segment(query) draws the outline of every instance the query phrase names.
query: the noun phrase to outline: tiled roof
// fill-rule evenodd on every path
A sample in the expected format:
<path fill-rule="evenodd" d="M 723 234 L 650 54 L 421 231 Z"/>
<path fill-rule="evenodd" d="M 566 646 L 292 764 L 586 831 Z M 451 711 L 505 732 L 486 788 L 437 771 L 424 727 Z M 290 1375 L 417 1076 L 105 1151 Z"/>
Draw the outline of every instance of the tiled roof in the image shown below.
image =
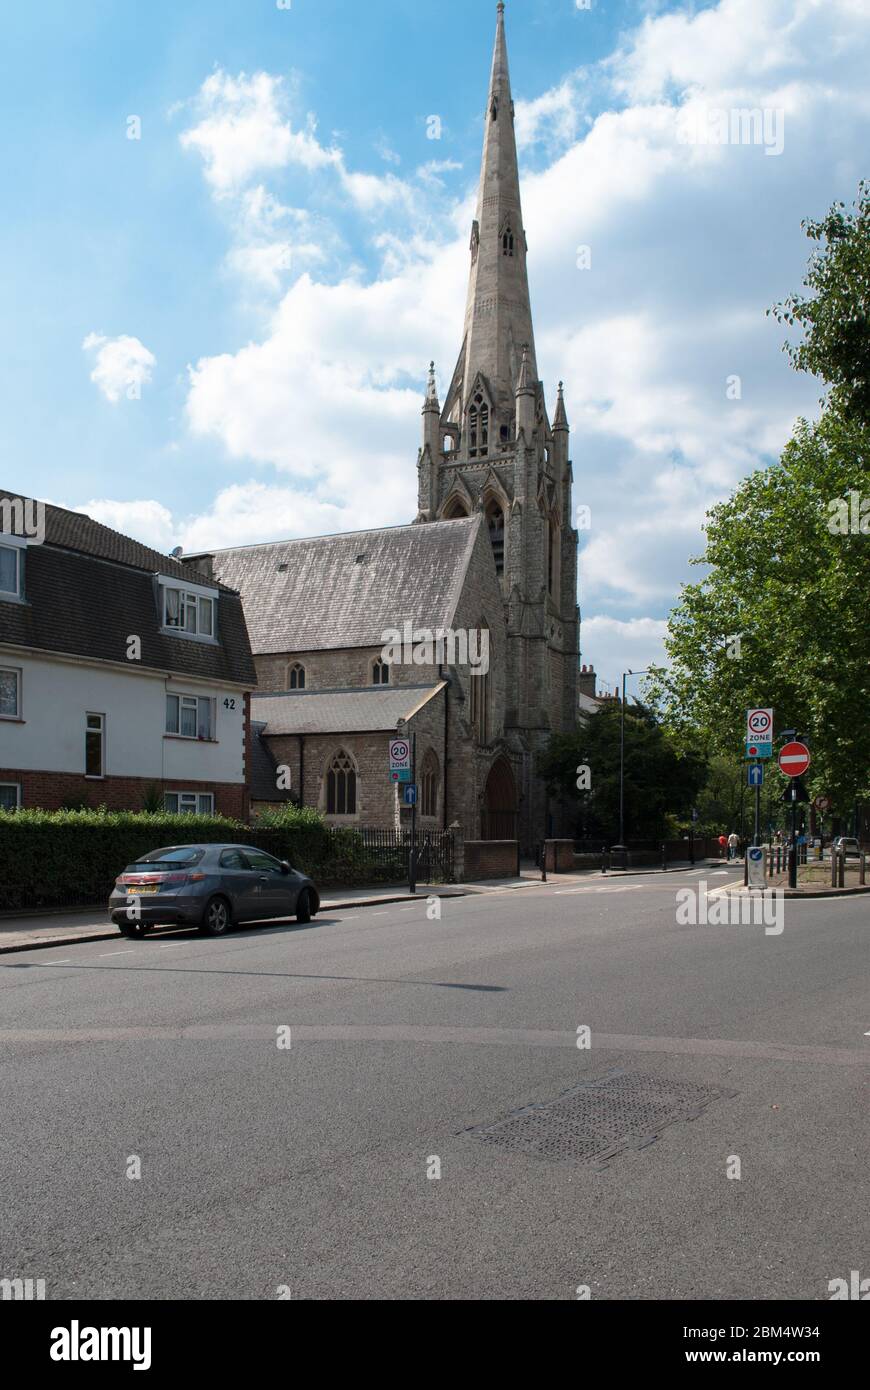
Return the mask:
<path fill-rule="evenodd" d="M 278 789 L 277 769 L 278 765 L 263 737 L 266 727 L 265 723 L 252 721 L 251 730 L 251 762 L 248 772 L 248 783 L 252 800 L 259 802 L 285 802 L 291 800 L 291 792 Z"/>
<path fill-rule="evenodd" d="M 202 584 L 203 578 L 184 565 L 77 514 L 47 506 L 45 543 L 27 545 L 24 563 L 25 603 L 0 601 L 0 643 L 42 651 L 130 665 L 127 659 L 128 638 L 136 635 L 142 640 L 141 667 L 255 687 L 256 678 L 240 597 L 221 586 L 218 608 L 218 644 L 209 644 L 161 632 L 154 576 L 158 574 Z"/>
<path fill-rule="evenodd" d="M 213 554 L 214 574 L 242 595 L 252 648 L 256 654 L 383 646 L 385 633 L 410 621 L 423 628 L 450 628 L 482 517 L 478 517 L 225 550 Z"/>
<path fill-rule="evenodd" d="M 265 736 L 329 733 L 352 733 L 394 731 L 399 719 L 408 719 L 445 687 L 445 681 L 429 686 L 377 687 L 255 695 L 252 699 L 252 718 L 266 723 Z"/>

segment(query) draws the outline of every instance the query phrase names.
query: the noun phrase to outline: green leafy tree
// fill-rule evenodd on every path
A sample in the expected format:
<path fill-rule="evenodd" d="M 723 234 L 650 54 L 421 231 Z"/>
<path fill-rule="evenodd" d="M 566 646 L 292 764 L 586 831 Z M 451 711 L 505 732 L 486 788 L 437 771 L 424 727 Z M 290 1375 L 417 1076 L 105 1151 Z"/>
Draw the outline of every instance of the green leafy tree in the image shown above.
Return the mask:
<path fill-rule="evenodd" d="M 706 760 L 695 750 L 667 735 L 650 709 L 637 705 L 626 708 L 625 733 L 625 834 L 628 839 L 666 838 L 674 832 L 674 822 L 689 823 L 694 803 L 706 777 Z M 618 834 L 621 705 L 615 702 L 603 705 L 575 734 L 553 736 L 541 769 L 551 791 L 562 799 L 564 805 L 577 807 L 576 834 L 580 837 L 615 844 Z M 589 768 L 591 786 L 586 791 L 578 787 L 578 769 Z"/>
<path fill-rule="evenodd" d="M 779 464 L 751 476 L 707 518 L 705 554 L 695 562 L 711 567 L 700 583 L 686 585 L 671 617 L 665 645 L 671 662 L 669 672 L 651 683 L 651 693 L 670 728 L 702 735 L 711 750 L 741 757 L 747 707 L 774 706 L 778 731 L 790 727 L 808 735 L 813 753 L 811 789 L 833 795 L 843 813 L 870 794 L 870 631 L 866 612 L 870 587 L 870 541 L 866 532 L 841 529 L 842 509 L 855 515 L 855 498 L 867 489 L 870 472 L 870 429 L 846 422 L 829 410 L 815 426 L 801 421 Z"/>
<path fill-rule="evenodd" d="M 844 203 L 836 203 L 822 220 L 806 220 L 802 225 L 808 237 L 819 244 L 810 260 L 804 287 L 808 294 L 791 296 L 771 310 L 781 323 L 804 329 L 803 341 L 785 346 L 796 369 L 817 375 L 830 386 L 829 404 L 845 416 L 870 425 L 870 184 L 862 182 L 852 211 L 847 212 Z"/>

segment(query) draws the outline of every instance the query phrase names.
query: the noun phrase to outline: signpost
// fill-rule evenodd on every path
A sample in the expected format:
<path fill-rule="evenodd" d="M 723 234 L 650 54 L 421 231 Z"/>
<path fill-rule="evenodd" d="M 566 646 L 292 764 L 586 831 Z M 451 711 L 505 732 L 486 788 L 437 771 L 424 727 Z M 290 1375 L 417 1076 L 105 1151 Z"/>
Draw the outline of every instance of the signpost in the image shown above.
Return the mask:
<path fill-rule="evenodd" d="M 757 708 L 747 710 L 746 739 L 746 755 L 750 758 L 772 758 L 773 724 L 773 718 L 774 712 L 772 708 Z"/>
<path fill-rule="evenodd" d="M 412 751 L 411 742 L 408 738 L 391 739 L 390 748 L 390 775 L 392 783 L 405 784 L 411 783 L 412 778 L 411 757 Z"/>
<path fill-rule="evenodd" d="M 747 869 L 747 883 L 750 888 L 766 889 L 766 877 L 765 852 L 762 847 L 755 846 L 748 849 L 746 857 Z"/>
<path fill-rule="evenodd" d="M 411 807 L 411 846 L 409 858 L 409 890 L 412 895 L 416 894 L 416 829 L 417 789 L 415 781 L 416 759 L 416 733 L 409 737 L 398 737 L 391 740 L 389 748 L 390 780 L 395 784 L 404 784 L 404 804 Z"/>
<path fill-rule="evenodd" d="M 792 780 L 782 799 L 792 806 L 791 856 L 789 866 L 789 887 L 797 888 L 797 805 L 808 800 L 807 794 L 799 779 L 805 774 L 811 763 L 811 755 L 807 746 L 796 739 L 785 743 L 778 756 L 778 764 L 781 772 Z"/>

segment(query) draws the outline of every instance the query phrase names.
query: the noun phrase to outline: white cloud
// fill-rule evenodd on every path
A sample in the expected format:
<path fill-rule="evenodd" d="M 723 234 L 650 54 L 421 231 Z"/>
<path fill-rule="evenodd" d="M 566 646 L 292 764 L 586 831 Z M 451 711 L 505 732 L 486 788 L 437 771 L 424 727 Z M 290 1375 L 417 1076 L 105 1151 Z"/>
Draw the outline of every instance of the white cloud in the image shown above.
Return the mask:
<path fill-rule="evenodd" d="M 143 500 L 126 502 L 107 499 L 94 499 L 72 508 L 94 520 L 123 534 L 132 536 L 162 553 L 168 554 L 179 544 L 176 527 L 171 512 L 161 503 L 151 500 Z"/>
<path fill-rule="evenodd" d="M 623 672 L 648 670 L 652 666 L 667 665 L 663 642 L 667 626 L 663 621 L 647 617 L 641 617 L 626 621 L 596 615 L 585 620 L 582 643 L 585 662 L 587 651 L 595 651 L 594 665 L 598 676 L 598 690 L 614 693 L 618 688 L 621 694 L 621 680 Z M 637 697 L 642 691 L 641 678 L 627 685 L 627 695 Z"/>
<path fill-rule="evenodd" d="M 152 369 L 156 364 L 156 358 L 137 338 L 125 335 L 112 339 L 92 332 L 83 340 L 82 347 L 85 352 L 96 352 L 95 366 L 89 377 L 109 401 L 116 404 L 123 395 L 141 393 L 141 387 L 151 382 Z"/>
<path fill-rule="evenodd" d="M 303 129 L 295 129 L 287 115 L 287 98 L 282 79 L 262 71 L 248 76 L 244 72 L 234 77 L 218 69 L 202 85 L 196 101 L 197 123 L 180 136 L 182 147 L 197 150 L 204 162 L 206 179 L 219 197 L 239 191 L 255 174 L 297 164 L 309 171 L 338 163 L 339 152 L 324 148 L 317 140 L 314 119 L 309 117 Z"/>

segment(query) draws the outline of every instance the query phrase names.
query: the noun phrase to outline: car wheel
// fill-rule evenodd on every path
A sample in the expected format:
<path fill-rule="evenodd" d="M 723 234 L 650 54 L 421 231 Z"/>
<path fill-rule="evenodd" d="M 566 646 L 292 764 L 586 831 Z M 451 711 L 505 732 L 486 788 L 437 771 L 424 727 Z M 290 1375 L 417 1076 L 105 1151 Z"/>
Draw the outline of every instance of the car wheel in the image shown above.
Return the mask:
<path fill-rule="evenodd" d="M 206 906 L 200 931 L 211 936 L 221 936 L 228 933 L 231 929 L 233 924 L 230 906 L 226 899 L 218 896 L 210 899 Z"/>
<path fill-rule="evenodd" d="M 122 935 L 131 939 L 142 939 L 148 934 L 149 926 L 141 922 L 127 921 L 119 925 L 119 929 Z"/>
<path fill-rule="evenodd" d="M 312 906 L 310 894 L 308 890 L 303 890 L 297 900 L 296 919 L 298 923 L 303 924 L 309 923 L 312 919 Z"/>

